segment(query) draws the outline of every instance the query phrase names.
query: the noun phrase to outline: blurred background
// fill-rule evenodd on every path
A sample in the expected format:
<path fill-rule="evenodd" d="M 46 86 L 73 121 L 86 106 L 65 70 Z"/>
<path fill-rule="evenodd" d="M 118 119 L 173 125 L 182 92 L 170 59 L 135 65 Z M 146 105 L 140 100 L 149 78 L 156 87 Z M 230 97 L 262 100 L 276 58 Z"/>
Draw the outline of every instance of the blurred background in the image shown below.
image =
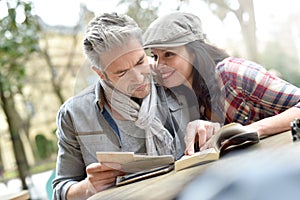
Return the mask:
<path fill-rule="evenodd" d="M 144 30 L 158 16 L 177 10 L 186 11 L 193 13 L 200 17 L 203 24 L 203 28 L 209 42 L 224 49 L 232 55 L 246 58 L 258 62 L 277 75 L 300 88 L 300 8 L 295 0 L 150 0 L 30 0 L 0 0 L 0 130 L 0 195 L 3 191 L 29 189 L 32 199 L 47 199 L 47 181 L 55 167 L 57 147 L 55 116 L 63 102 L 93 82 L 97 78 L 90 68 L 90 64 L 83 55 L 81 44 L 84 30 L 88 22 L 96 14 L 104 12 L 113 12 L 126 13 L 137 21 Z"/>

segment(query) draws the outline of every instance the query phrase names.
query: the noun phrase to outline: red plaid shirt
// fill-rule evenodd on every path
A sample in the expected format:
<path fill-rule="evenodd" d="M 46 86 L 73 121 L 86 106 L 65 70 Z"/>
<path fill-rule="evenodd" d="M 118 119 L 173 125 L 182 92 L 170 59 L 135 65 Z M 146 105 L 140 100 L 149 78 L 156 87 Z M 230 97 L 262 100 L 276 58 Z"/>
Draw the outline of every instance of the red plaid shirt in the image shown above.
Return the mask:
<path fill-rule="evenodd" d="M 249 124 L 264 118 L 278 114 L 293 106 L 300 108 L 300 88 L 297 87 L 269 73 L 265 68 L 258 64 L 244 59 L 229 57 L 218 64 L 216 69 L 217 77 L 220 81 L 222 90 L 226 96 L 225 105 L 226 118 L 224 123 L 234 122 L 238 122 L 245 125 Z"/>

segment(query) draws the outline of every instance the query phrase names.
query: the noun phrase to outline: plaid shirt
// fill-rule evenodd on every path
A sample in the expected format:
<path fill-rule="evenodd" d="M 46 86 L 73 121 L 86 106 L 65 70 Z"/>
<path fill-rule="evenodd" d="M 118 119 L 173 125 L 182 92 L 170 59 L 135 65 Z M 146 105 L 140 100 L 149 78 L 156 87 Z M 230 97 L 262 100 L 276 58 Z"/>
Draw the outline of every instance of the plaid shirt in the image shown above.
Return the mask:
<path fill-rule="evenodd" d="M 264 118 L 278 114 L 293 106 L 300 108 L 300 88 L 297 87 L 269 73 L 265 68 L 258 64 L 244 59 L 229 57 L 218 64 L 216 69 L 218 81 L 220 79 L 222 90 L 226 96 L 225 105 L 226 118 L 224 123 L 234 122 L 238 122 L 245 125 L 249 124 Z"/>

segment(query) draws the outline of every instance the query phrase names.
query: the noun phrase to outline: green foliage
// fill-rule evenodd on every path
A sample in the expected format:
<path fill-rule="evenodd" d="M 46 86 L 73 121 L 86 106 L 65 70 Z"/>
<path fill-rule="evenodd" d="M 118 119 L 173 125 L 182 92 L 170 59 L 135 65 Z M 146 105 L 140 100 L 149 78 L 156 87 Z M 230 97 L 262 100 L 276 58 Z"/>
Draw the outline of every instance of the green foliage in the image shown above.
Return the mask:
<path fill-rule="evenodd" d="M 300 77 L 299 66 L 300 64 L 295 54 L 292 55 L 287 52 L 282 48 L 278 42 L 270 42 L 265 46 L 265 51 L 261 54 L 260 58 L 260 62 L 268 69 L 273 69 L 281 73 L 283 79 L 299 87 L 300 87 L 300 82 L 299 75 Z"/>
<path fill-rule="evenodd" d="M 42 159 L 45 159 L 50 157 L 51 155 L 55 150 L 54 146 L 55 146 L 52 141 L 47 139 L 43 134 L 39 134 L 35 137 L 35 141 L 36 143 L 38 156 Z"/>
<path fill-rule="evenodd" d="M 7 0 L 7 14 L 4 18 L 0 19 L 0 73 L 0 84 L 4 91 L 14 91 L 22 88 L 22 82 L 25 77 L 25 64 L 29 57 L 32 53 L 38 51 L 38 35 L 39 27 L 37 22 L 35 18 L 32 14 L 32 7 L 31 3 L 27 3 L 19 0 L 11 1 Z"/>
<path fill-rule="evenodd" d="M 145 30 L 150 24 L 153 21 L 157 18 L 157 13 L 160 3 L 160 1 L 158 5 L 154 5 L 153 1 L 154 2 L 157 2 L 157 0 L 120 0 L 119 5 L 122 4 L 126 4 L 128 5 L 127 14 L 134 19 L 143 30 Z"/>

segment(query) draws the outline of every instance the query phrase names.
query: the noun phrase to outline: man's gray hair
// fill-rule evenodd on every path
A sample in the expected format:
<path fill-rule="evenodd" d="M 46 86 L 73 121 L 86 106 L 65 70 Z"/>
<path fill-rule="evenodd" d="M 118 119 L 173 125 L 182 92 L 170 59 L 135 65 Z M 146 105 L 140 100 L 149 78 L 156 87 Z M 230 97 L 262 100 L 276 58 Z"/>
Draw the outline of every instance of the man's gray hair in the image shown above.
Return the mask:
<path fill-rule="evenodd" d="M 127 15 L 123 15 L 115 13 L 105 13 L 95 17 L 89 22 L 85 35 L 83 43 L 83 49 L 85 54 L 92 64 L 97 67 L 101 67 L 101 62 L 99 59 L 99 55 L 102 53 L 108 52 L 117 47 L 123 47 L 131 39 L 138 40 L 142 45 L 142 31 L 137 24 L 132 18 Z"/>

